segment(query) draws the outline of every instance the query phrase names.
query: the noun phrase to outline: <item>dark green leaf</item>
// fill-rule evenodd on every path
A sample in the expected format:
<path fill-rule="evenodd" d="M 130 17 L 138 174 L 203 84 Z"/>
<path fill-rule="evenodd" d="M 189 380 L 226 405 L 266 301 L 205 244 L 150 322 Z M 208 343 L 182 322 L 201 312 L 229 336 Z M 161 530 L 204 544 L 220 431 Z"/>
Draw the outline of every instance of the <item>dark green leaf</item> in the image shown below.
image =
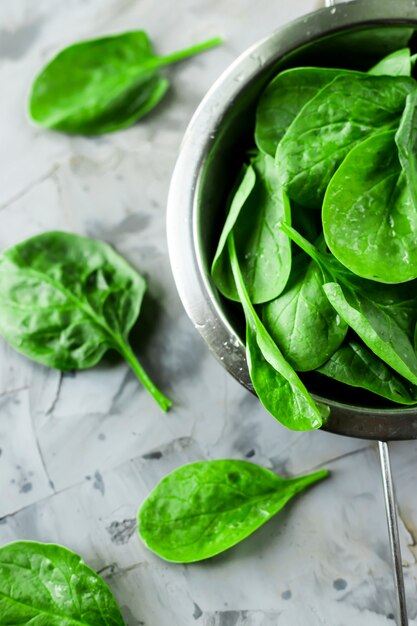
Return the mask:
<path fill-rule="evenodd" d="M 347 334 L 347 326 L 330 304 L 323 290 L 325 279 L 319 266 L 313 261 L 307 261 L 304 255 L 300 255 L 293 263 L 297 266 L 284 293 L 276 299 L 264 305 L 262 318 L 267 330 L 290 364 L 295 370 L 304 371 L 317 369 L 321 365 L 330 357 L 341 344 Z"/>
<path fill-rule="evenodd" d="M 107 350 L 115 349 L 126 359 L 141 381 L 165 411 L 172 403 L 157 390 L 136 359 L 128 342 L 128 335 L 138 316 L 146 287 L 144 279 L 121 257 L 108 245 L 102 242 L 63 232 L 47 232 L 27 240 L 5 251 L 0 257 L 0 334 L 17 350 L 26 356 L 47 366 L 65 370 L 88 368 L 98 363 Z"/>
<path fill-rule="evenodd" d="M 289 238 L 277 227 L 281 220 L 290 220 L 290 206 L 279 182 L 274 160 L 270 156 L 259 154 L 245 170 L 239 186 L 234 197 L 222 232 L 212 268 L 212 275 L 218 288 L 222 294 L 237 302 L 239 298 L 234 281 L 227 249 L 227 237 L 233 228 L 239 262 L 249 296 L 253 303 L 258 304 L 271 300 L 280 294 L 286 285 L 291 269 L 291 250 Z"/>
<path fill-rule="evenodd" d="M 414 389 L 393 372 L 389 367 L 364 345 L 352 341 L 337 350 L 326 363 L 317 370 L 326 376 L 348 385 L 365 389 L 381 396 L 393 402 L 408 405 L 417 404 L 417 388 Z"/>
<path fill-rule="evenodd" d="M 245 461 L 231 460 L 219 460 L 195 463 L 181 467 L 162 479 L 144 502 L 138 514 L 138 528 L 140 537 L 147 547 L 165 560 L 186 563 L 198 561 L 214 556 L 242 541 L 281 510 L 292 497 L 310 485 L 326 477 L 328 473 L 325 469 L 306 476 L 289 479 L 283 479 L 268 470 Z"/>
<path fill-rule="evenodd" d="M 133 31 L 122 34 L 104 37 L 74 44 L 63 50 L 46 65 L 34 81 L 30 97 L 29 109 L 32 120 L 45 127 L 71 133 L 96 135 L 114 131 L 130 126 L 156 106 L 168 89 L 169 81 L 157 72 L 160 68 L 198 53 L 222 42 L 218 38 L 161 58 L 154 54 L 149 38 L 144 31 Z"/>
<path fill-rule="evenodd" d="M 316 241 L 322 234 L 322 226 L 321 215 L 319 211 L 313 211 L 296 203 L 295 201 L 291 201 L 291 222 L 293 227 L 310 241 Z"/>
<path fill-rule="evenodd" d="M 228 244 L 232 268 L 240 300 L 242 304 L 246 320 L 246 353 L 249 371 L 254 388 L 262 404 L 273 416 L 285 426 L 294 430 L 310 430 L 320 427 L 328 413 L 327 407 L 317 407 L 304 385 L 296 373 L 286 360 L 266 330 L 253 307 L 248 294 L 239 266 L 232 232 L 229 236 Z"/>
<path fill-rule="evenodd" d="M 353 74 L 337 77 L 304 106 L 289 128 L 278 146 L 276 158 L 278 170 L 282 181 L 290 197 L 306 207 L 320 208 L 327 186 L 335 171 L 351 149 L 370 135 L 397 127 L 404 108 L 407 95 L 417 88 L 417 84 L 412 78 L 402 77 L 374 76 Z"/>
<path fill-rule="evenodd" d="M 20 541 L 0 547 L 0 623 L 4 626 L 14 625 L 53 626 L 125 626 L 124 620 L 110 590 L 103 580 L 74 553 L 59 545 L 37 543 L 29 541 Z"/>
<path fill-rule="evenodd" d="M 399 283 L 417 278 L 417 205 L 413 202 L 412 185 L 408 185 L 408 175 L 402 170 L 398 157 L 395 140 L 395 131 L 389 131 L 369 138 L 354 148 L 345 159 L 329 183 L 324 200 L 322 216 L 324 233 L 327 245 L 338 260 L 358 276 L 386 283 Z M 409 160 L 410 177 L 417 178 L 417 170 Z M 417 202 L 417 187 L 415 193 Z"/>
<path fill-rule="evenodd" d="M 308 67 L 299 67 L 281 72 L 270 82 L 262 94 L 257 107 L 256 116 L 255 139 L 258 148 L 264 153 L 274 157 L 279 142 L 294 119 L 305 104 L 311 99 L 326 85 L 339 75 L 349 73 L 348 70 Z"/>
<path fill-rule="evenodd" d="M 410 295 L 406 300 L 403 286 L 389 286 L 358 278 L 341 265 L 332 255 L 322 253 L 285 223 L 280 226 L 288 236 L 318 263 L 329 282 L 323 286 L 326 296 L 339 315 L 357 334 L 374 353 L 410 382 L 417 385 L 417 357 L 412 346 L 409 329 L 411 321 L 409 315 Z"/>
<path fill-rule="evenodd" d="M 410 52 L 410 48 L 403 48 L 391 53 L 385 57 L 370 69 L 368 73 L 372 75 L 408 76 L 411 75 L 412 64 Z"/>

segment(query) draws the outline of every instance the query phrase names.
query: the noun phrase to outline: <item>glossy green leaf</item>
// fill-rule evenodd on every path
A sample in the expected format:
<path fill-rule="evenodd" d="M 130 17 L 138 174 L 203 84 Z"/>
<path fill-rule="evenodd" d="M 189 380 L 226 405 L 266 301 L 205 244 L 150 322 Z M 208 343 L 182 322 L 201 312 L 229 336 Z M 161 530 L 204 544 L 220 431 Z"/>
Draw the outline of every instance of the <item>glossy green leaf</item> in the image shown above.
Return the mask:
<path fill-rule="evenodd" d="M 138 519 L 139 536 L 148 548 L 167 561 L 189 563 L 209 558 L 226 550 L 246 538 L 281 510 L 289 500 L 302 490 L 327 476 L 328 472 L 324 470 L 296 478 L 284 479 L 266 469 L 245 461 L 233 460 L 215 460 L 185 465 L 163 478 L 149 495 L 139 510 Z"/>
<path fill-rule="evenodd" d="M 369 349 L 365 346 L 355 341 L 350 341 L 349 343 L 340 347 L 325 364 L 316 370 L 324 375 L 347 385 L 365 389 L 396 403 L 408 405 L 417 404 L 417 389 L 406 383 Z"/>
<path fill-rule="evenodd" d="M 417 207 L 413 200 L 412 187 L 408 184 L 407 177 L 399 162 L 395 140 L 395 131 L 390 131 L 369 138 L 354 148 L 348 155 L 330 182 L 324 199 L 322 215 L 324 233 L 327 245 L 338 260 L 353 272 L 362 277 L 385 283 L 398 283 L 408 281 L 417 277 Z M 416 169 L 413 177 L 417 176 Z"/>
<path fill-rule="evenodd" d="M 411 76 L 412 64 L 410 50 L 409 48 L 403 48 L 391 53 L 385 57 L 370 69 L 368 73 L 372 75 L 408 76 Z"/>
<path fill-rule="evenodd" d="M 215 256 L 212 264 L 211 273 L 213 279 L 217 287 L 221 293 L 230 299 L 237 301 L 238 297 L 234 279 L 231 269 L 227 245 L 228 236 L 233 229 L 243 207 L 247 201 L 254 188 L 256 181 L 256 176 L 254 168 L 250 165 L 243 165 L 242 169 L 232 191 L 229 211 L 220 237 Z"/>
<path fill-rule="evenodd" d="M 408 192 L 412 202 L 412 210 L 409 211 L 414 219 L 417 208 L 417 90 L 408 96 L 406 100 L 406 105 L 395 138 L 395 142 L 398 149 L 398 157 L 405 176 Z M 398 235 L 402 240 L 405 236 L 409 236 L 408 229 L 404 234 L 401 230 Z M 410 215 L 408 221 L 412 221 Z"/>
<path fill-rule="evenodd" d="M 95 572 L 86 565 L 78 555 L 59 545 L 38 543 L 29 541 L 20 541 L 0 547 L 0 623 L 4 626 L 14 625 L 53 626 L 125 626 L 124 620 L 108 586 Z"/>
<path fill-rule="evenodd" d="M 80 42 L 65 48 L 44 67 L 34 81 L 30 95 L 29 110 L 32 120 L 45 127 L 69 133 L 96 135 L 115 131 L 132 125 L 157 105 L 169 88 L 169 81 L 158 73 L 160 68 L 199 53 L 221 43 L 218 38 L 161 58 L 155 55 L 148 35 L 142 31 L 132 31 L 126 33 Z"/>
<path fill-rule="evenodd" d="M 313 261 L 307 260 L 303 254 L 293 261 L 296 266 L 286 290 L 276 299 L 263 306 L 262 313 L 262 320 L 268 332 L 291 366 L 298 371 L 306 371 L 316 369 L 326 361 L 342 343 L 347 333 L 347 326 L 330 304 L 323 290 L 325 279 L 319 266 Z"/>
<path fill-rule="evenodd" d="M 326 85 L 340 75 L 349 73 L 349 70 L 309 67 L 299 67 L 280 72 L 268 85 L 262 94 L 258 103 L 256 113 L 255 142 L 261 151 L 274 157 L 279 142 L 303 106 L 311 99 Z"/>
<path fill-rule="evenodd" d="M 290 206 L 279 182 L 274 161 L 271 157 L 259 154 L 244 171 L 240 184 L 233 198 L 212 266 L 212 275 L 216 285 L 223 295 L 237 302 L 239 298 L 230 264 L 227 247 L 228 234 L 233 230 L 239 262 L 249 296 L 254 305 L 265 302 L 277 297 L 285 288 L 291 269 L 291 247 L 288 238 L 278 226 L 281 220 L 290 221 Z"/>
<path fill-rule="evenodd" d="M 414 293 L 409 294 L 409 285 L 384 285 L 359 278 L 350 272 L 331 255 L 322 253 L 289 226 L 283 223 L 281 227 L 288 236 L 318 263 L 329 282 L 323 286 L 326 296 L 339 315 L 357 334 L 374 353 L 410 382 L 417 385 L 417 358 L 411 342 L 410 327 L 413 323 L 413 318 L 410 314 L 410 306 L 414 308 L 414 325 L 415 323 L 416 299 Z M 417 284 L 411 283 L 414 290 Z"/>
<path fill-rule="evenodd" d="M 407 336 L 398 325 L 393 318 L 365 296 L 359 295 L 351 290 L 343 289 L 338 283 L 326 283 L 323 288 L 330 302 L 340 316 L 357 334 L 372 351 L 406 379 L 417 385 L 417 358 L 412 345 Z"/>
<path fill-rule="evenodd" d="M 327 187 L 333 175 L 340 164 L 353 147 L 371 135 L 397 127 L 405 105 L 407 95 L 417 88 L 417 84 L 412 78 L 400 77 L 356 75 L 339 76 L 326 86 L 302 108 L 278 146 L 276 157 L 278 172 L 290 198 L 307 207 L 320 208 Z"/>
<path fill-rule="evenodd" d="M 266 330 L 251 303 L 239 266 L 232 232 L 229 236 L 228 244 L 232 268 L 239 296 L 246 317 L 246 353 L 248 366 L 252 382 L 260 401 L 271 414 L 286 427 L 295 430 L 308 430 L 319 428 L 328 414 L 327 407 L 320 407 L 316 405 L 302 382 L 294 370 L 286 360 Z"/>
<path fill-rule="evenodd" d="M 7 250 L 0 255 L 0 334 L 17 350 L 26 356 L 45 365 L 64 371 L 74 369 L 85 369 L 97 364 L 109 349 L 115 349 L 125 358 L 148 391 L 152 394 L 163 410 L 167 410 L 171 403 L 154 385 L 137 360 L 128 342 L 128 335 L 138 316 L 146 287 L 144 279 L 121 257 L 108 245 L 102 242 L 63 232 L 46 232 L 25 241 Z"/>

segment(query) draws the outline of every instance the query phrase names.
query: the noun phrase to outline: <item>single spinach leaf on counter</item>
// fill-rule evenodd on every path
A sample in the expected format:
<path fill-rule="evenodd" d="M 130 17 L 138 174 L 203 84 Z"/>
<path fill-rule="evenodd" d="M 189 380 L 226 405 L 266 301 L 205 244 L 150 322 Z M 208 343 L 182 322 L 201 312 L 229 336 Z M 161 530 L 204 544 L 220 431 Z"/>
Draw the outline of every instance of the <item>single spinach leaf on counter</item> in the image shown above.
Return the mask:
<path fill-rule="evenodd" d="M 224 226 L 212 267 L 212 275 L 216 285 L 223 295 L 237 302 L 239 298 L 232 272 L 227 247 L 228 234 L 233 230 L 239 263 L 250 299 L 255 304 L 263 303 L 276 297 L 282 292 L 288 280 L 291 268 L 291 242 L 278 226 L 281 220 L 290 221 L 290 204 L 279 182 L 274 160 L 266 155 L 259 154 L 244 171 L 241 182 L 231 203 L 231 207 Z"/>
<path fill-rule="evenodd" d="M 277 148 L 276 161 L 280 178 L 290 198 L 307 207 L 320 208 L 327 187 L 335 171 L 351 149 L 369 136 L 398 126 L 405 104 L 407 95 L 417 88 L 417 82 L 408 77 L 399 77 L 360 75 L 340 75 L 321 90 L 316 96 L 306 103 L 288 129 Z"/>
<path fill-rule="evenodd" d="M 45 66 L 34 80 L 29 100 L 29 112 L 33 121 L 45 127 L 69 133 L 97 135 L 129 127 L 155 107 L 164 96 L 169 86 L 169 81 L 158 73 L 160 68 L 197 54 L 222 42 L 217 38 L 175 53 L 161 57 L 155 56 L 149 36 L 144 31 L 132 31 L 77 43 L 64 49 Z"/>
<path fill-rule="evenodd" d="M 123 618 L 110 589 L 103 580 L 74 553 L 60 545 L 46 544 L 29 541 L 19 541 L 0 547 L 0 624 L 35 624 L 53 626 L 126 626 Z"/>
<path fill-rule="evenodd" d="M 328 476 L 327 470 L 320 470 L 311 474 L 294 478 L 284 479 L 270 471 L 247 461 L 233 460 L 215 460 L 189 464 L 179 468 L 163 478 L 145 500 L 138 513 L 138 533 L 145 545 L 152 551 L 167 561 L 189 563 L 212 557 L 230 548 L 246 538 L 280 511 L 291 498 L 307 487 Z"/>
<path fill-rule="evenodd" d="M 278 298 L 264 305 L 262 309 L 262 320 L 267 330 L 290 364 L 296 371 L 303 371 L 314 370 L 327 361 L 344 340 L 348 327 L 336 312 L 329 302 L 323 290 L 323 285 L 326 281 L 321 268 L 313 261 L 300 254 L 293 262 L 294 270 L 286 289 Z"/>
<path fill-rule="evenodd" d="M 408 405 L 417 404 L 417 390 L 403 380 L 370 350 L 365 346 L 353 340 L 338 349 L 325 364 L 318 368 L 318 372 L 340 382 L 351 386 L 365 389 L 396 403 Z"/>
<path fill-rule="evenodd" d="M 403 170 L 399 160 L 395 141 L 396 130 L 372 136 L 352 149 L 331 179 L 324 198 L 322 216 L 325 239 L 330 250 L 339 261 L 358 276 L 384 283 L 400 283 L 417 278 L 417 169 L 413 149 L 416 139 L 416 132 L 404 139 Z M 408 124 L 401 128 L 401 138 L 407 128 Z"/>
<path fill-rule="evenodd" d="M 411 76 L 412 64 L 410 49 L 408 48 L 403 48 L 389 54 L 371 68 L 368 73 L 372 75 L 408 76 Z"/>
<path fill-rule="evenodd" d="M 417 357 L 411 342 L 409 327 L 410 323 L 409 314 L 410 296 L 404 296 L 404 290 L 410 290 L 408 285 L 384 285 L 359 278 L 344 267 L 331 254 L 323 254 L 288 225 L 282 223 L 281 227 L 288 236 L 319 264 L 328 282 L 322 286 L 329 301 L 339 315 L 356 333 L 373 352 L 411 383 L 417 384 Z M 414 290 L 417 284 L 411 283 Z"/>
<path fill-rule="evenodd" d="M 258 103 L 256 113 L 255 141 L 259 149 L 266 154 L 274 157 L 279 142 L 288 128 L 304 105 L 311 99 L 326 85 L 339 75 L 352 73 L 347 70 L 328 68 L 306 67 L 298 67 L 293 69 L 286 70 L 278 74 L 267 86 L 263 92 Z"/>
<path fill-rule="evenodd" d="M 97 364 L 109 349 L 114 349 L 124 357 L 140 380 L 164 411 L 172 404 L 154 385 L 137 360 L 128 341 L 129 333 L 138 316 L 146 287 L 145 280 L 121 257 L 106 243 L 64 232 L 51 231 L 35 236 L 3 252 L 0 256 L 0 335 L 17 350 L 29 358 L 42 364 L 62 371 L 89 368 Z"/>
<path fill-rule="evenodd" d="M 250 300 L 240 269 L 232 232 L 228 239 L 228 245 L 233 273 L 246 320 L 246 353 L 249 371 L 254 388 L 261 402 L 270 413 L 287 428 L 304 431 L 318 428 L 323 424 L 323 420 L 329 413 L 328 407 L 316 405 L 302 382 L 296 373 L 286 360 L 266 330 L 258 316 Z"/>

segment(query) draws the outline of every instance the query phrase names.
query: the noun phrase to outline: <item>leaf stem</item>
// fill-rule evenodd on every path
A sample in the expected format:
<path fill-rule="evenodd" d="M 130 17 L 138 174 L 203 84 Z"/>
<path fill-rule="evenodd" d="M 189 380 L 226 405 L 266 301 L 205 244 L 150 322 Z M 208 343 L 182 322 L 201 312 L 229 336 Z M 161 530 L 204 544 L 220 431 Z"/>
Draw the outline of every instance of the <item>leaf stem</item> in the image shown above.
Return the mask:
<path fill-rule="evenodd" d="M 152 396 L 164 412 L 168 411 L 172 404 L 172 402 L 156 387 L 139 362 L 131 348 L 127 343 L 118 342 L 117 349 L 127 362 L 145 388 Z"/>
<path fill-rule="evenodd" d="M 279 225 L 280 229 L 298 246 L 315 261 L 321 266 L 321 262 L 320 253 L 316 247 L 303 237 L 293 228 L 288 224 L 282 221 Z"/>
<path fill-rule="evenodd" d="M 304 476 L 300 476 L 292 478 L 286 479 L 289 483 L 293 482 L 295 491 L 298 492 L 315 483 L 329 476 L 329 471 L 326 469 L 322 469 L 312 473 Z"/>
<path fill-rule="evenodd" d="M 216 37 L 196 45 L 192 46 L 171 54 L 161 57 L 157 57 L 156 62 L 159 65 L 166 65 L 174 63 L 203 52 L 209 49 L 217 46 L 223 43 L 223 39 Z"/>

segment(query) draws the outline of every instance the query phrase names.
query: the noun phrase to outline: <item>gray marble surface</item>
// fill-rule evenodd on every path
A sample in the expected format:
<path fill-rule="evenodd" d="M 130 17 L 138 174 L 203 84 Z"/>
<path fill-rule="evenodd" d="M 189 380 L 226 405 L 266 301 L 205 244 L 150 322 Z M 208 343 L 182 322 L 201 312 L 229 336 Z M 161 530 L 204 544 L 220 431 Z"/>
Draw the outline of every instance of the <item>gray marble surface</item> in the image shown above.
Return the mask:
<path fill-rule="evenodd" d="M 0 544 L 22 538 L 61 543 L 76 551 L 107 580 L 122 607 L 128 626 L 272 626 L 279 623 L 285 626 L 380 626 L 393 623 L 394 599 L 378 459 L 374 444 L 319 432 L 300 434 L 283 429 L 213 360 L 183 312 L 171 277 L 165 239 L 165 208 L 170 177 L 184 130 L 195 108 L 213 81 L 242 50 L 278 25 L 320 6 L 319 0 L 222 0 L 66 0 L 18 0 L 0 5 L 0 172 L 0 249 L 47 229 L 62 229 L 107 240 L 149 279 L 149 288 L 139 338 L 138 354 L 161 388 L 174 399 L 175 408 L 163 415 L 123 363 L 106 361 L 94 370 L 67 375 L 30 363 L 0 341 Z M 143 27 L 153 36 L 157 50 L 165 53 L 219 34 L 226 39 L 224 46 L 169 70 L 174 85 L 164 103 L 135 128 L 94 140 L 49 133 L 28 124 L 24 104 L 33 74 L 63 45 L 85 37 Z M 332 477 L 299 498 L 246 542 L 208 562 L 187 566 L 167 564 L 148 552 L 135 535 L 135 514 L 145 495 L 166 472 L 188 461 L 223 457 L 248 458 L 288 476 L 323 466 L 330 468 Z M 400 513 L 400 529 L 411 624 L 417 624 L 417 498 L 415 489 L 417 443 L 403 443 L 392 446 Z"/>

